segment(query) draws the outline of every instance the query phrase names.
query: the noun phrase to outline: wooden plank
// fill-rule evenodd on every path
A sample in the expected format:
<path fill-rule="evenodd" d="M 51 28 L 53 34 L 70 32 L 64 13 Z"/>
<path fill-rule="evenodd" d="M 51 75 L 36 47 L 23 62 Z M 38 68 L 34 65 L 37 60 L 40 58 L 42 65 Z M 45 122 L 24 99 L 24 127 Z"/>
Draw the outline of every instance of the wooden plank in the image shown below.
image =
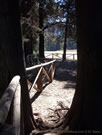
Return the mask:
<path fill-rule="evenodd" d="M 43 72 L 45 75 L 48 81 L 51 82 L 51 80 L 47 73 L 45 69 L 43 67 Z"/>
<path fill-rule="evenodd" d="M 52 60 L 52 61 L 44 63 L 34 66 L 27 68 L 26 67 L 26 72 L 33 70 L 37 68 L 43 67 L 55 62 L 57 60 Z"/>
<path fill-rule="evenodd" d="M 27 84 L 31 86 L 31 88 L 33 84 L 28 80 L 27 79 Z M 36 90 L 38 90 L 38 88 L 34 86 L 32 87 Z"/>
<path fill-rule="evenodd" d="M 51 82 L 53 81 L 53 70 L 54 72 L 53 68 L 53 64 L 51 64 L 50 76 Z"/>
<path fill-rule="evenodd" d="M 55 70 L 55 66 L 53 66 L 53 77 L 54 79 Z"/>
<path fill-rule="evenodd" d="M 15 76 L 11 81 L 5 92 L 2 97 L 0 101 L 0 123 L 3 124 L 5 123 L 7 117 L 11 104 L 14 94 L 18 84 L 19 84 L 20 76 Z"/>
<path fill-rule="evenodd" d="M 32 86 L 30 90 L 34 87 L 42 71 L 42 66 L 39 70 L 39 71 L 36 77 Z M 39 89 L 38 87 L 37 91 Z"/>
<path fill-rule="evenodd" d="M 41 70 L 40 74 L 37 80 L 38 92 L 42 91 L 43 87 L 43 71 Z"/>
<path fill-rule="evenodd" d="M 16 89 L 15 95 L 14 96 L 13 109 L 13 126 L 15 127 L 15 131 L 16 135 L 20 135 L 20 127 L 21 113 L 21 88 L 20 84 L 19 84 Z"/>

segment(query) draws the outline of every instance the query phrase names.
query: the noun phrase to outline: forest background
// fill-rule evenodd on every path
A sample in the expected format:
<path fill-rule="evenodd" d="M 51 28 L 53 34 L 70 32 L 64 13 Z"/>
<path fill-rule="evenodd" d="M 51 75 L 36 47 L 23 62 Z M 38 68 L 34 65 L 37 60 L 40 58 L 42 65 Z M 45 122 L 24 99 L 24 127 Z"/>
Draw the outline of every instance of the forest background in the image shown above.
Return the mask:
<path fill-rule="evenodd" d="M 23 0 L 21 6 L 21 22 L 22 26 L 23 42 L 25 50 L 25 54 L 26 56 L 31 53 L 35 54 L 36 56 L 38 53 L 40 58 L 44 57 L 44 51 L 50 51 L 63 50 L 64 56 L 66 52 L 66 49 L 76 49 L 76 11 L 75 0 L 34 0 Z"/>

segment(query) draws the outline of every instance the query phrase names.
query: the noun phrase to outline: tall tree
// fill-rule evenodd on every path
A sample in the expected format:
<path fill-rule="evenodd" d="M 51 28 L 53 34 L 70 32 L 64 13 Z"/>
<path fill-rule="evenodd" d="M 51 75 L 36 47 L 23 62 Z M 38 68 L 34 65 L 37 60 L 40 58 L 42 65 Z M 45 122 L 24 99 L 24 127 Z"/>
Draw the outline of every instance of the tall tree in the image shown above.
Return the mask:
<path fill-rule="evenodd" d="M 26 65 L 27 67 L 27 56 L 33 54 L 35 50 L 36 51 L 37 50 L 38 52 L 38 41 L 37 43 L 38 35 L 39 31 L 41 31 L 39 27 L 39 23 L 38 10 L 38 5 L 37 1 L 29 0 L 22 0 L 21 6 L 20 10 L 21 8 L 21 17 L 22 31 L 23 39 L 24 51 L 25 55 Z"/>
<path fill-rule="evenodd" d="M 67 44 L 67 39 L 70 38 L 74 40 L 75 40 L 76 36 L 76 13 L 75 0 L 66 0 L 63 2 L 65 3 L 60 6 L 64 8 L 65 20 L 66 18 L 65 27 L 65 34 L 64 39 L 63 54 L 63 60 L 66 60 L 66 56 Z"/>
<path fill-rule="evenodd" d="M 64 125 L 68 125 L 70 130 L 82 130 L 84 131 L 93 133 L 93 130 L 98 130 L 99 132 L 102 131 L 102 125 L 101 127 L 102 117 L 102 92 L 101 88 L 102 88 L 101 84 L 102 66 L 99 64 L 101 63 L 100 59 L 102 56 L 102 45 L 101 47 L 102 42 L 101 38 L 102 32 L 102 21 L 100 12 L 101 10 L 100 2 L 94 1 L 94 2 L 86 0 L 84 1 L 78 0 L 76 1 L 77 5 L 77 31 L 78 37 L 77 35 L 78 41 L 78 66 L 77 85 L 75 95 L 72 104 L 71 108 L 67 116 L 66 124 Z M 97 11 L 96 9 L 97 6 Z"/>
<path fill-rule="evenodd" d="M 68 27 L 68 19 L 69 11 L 68 13 L 69 9 L 69 1 L 67 1 L 67 13 L 66 18 L 65 31 L 64 43 L 63 50 L 63 60 L 66 60 L 66 55 L 67 43 L 67 39 Z"/>
<path fill-rule="evenodd" d="M 0 21 L 1 19 L 0 24 L 0 99 L 1 97 L 9 83 L 10 79 L 9 81 L 9 72 L 7 66 L 8 68 L 8 57 L 7 59 L 8 52 L 7 45 L 8 41 L 7 39 L 8 35 L 7 30 L 8 29 L 7 24 L 7 22 L 6 15 L 7 17 L 6 13 L 7 15 L 6 1 L 5 2 L 1 1 L 0 2 Z"/>
<path fill-rule="evenodd" d="M 30 101 L 27 84 L 25 73 L 25 69 L 24 65 L 23 56 L 22 41 L 21 36 L 20 17 L 20 12 L 18 0 L 13 1 L 13 0 L 8 1 L 8 0 L 5 1 L 1 0 L 0 3 L 0 30 L 1 28 L 0 35 L 0 61 L 1 59 L 0 68 L 0 96 L 4 93 L 5 89 L 9 83 L 12 78 L 16 75 L 20 75 L 21 79 L 21 90 L 22 108 L 24 123 L 24 130 L 27 135 L 31 132 L 32 129 L 34 129 L 36 124 L 35 123 L 32 112 Z"/>
<path fill-rule="evenodd" d="M 44 1 L 39 1 L 39 27 L 41 30 L 40 34 L 39 35 L 39 56 L 40 58 L 44 58 L 44 33 L 43 29 L 44 25 Z"/>
<path fill-rule="evenodd" d="M 49 1 L 45 0 L 38 0 L 39 4 L 39 27 L 41 30 L 40 34 L 39 35 L 39 57 L 44 58 L 44 30 L 51 26 L 52 25 L 56 23 L 51 24 L 53 23 L 51 22 L 52 23 L 48 23 L 52 20 L 48 19 L 50 15 L 51 17 L 55 12 L 56 8 L 55 1 L 53 0 Z M 54 5 L 55 8 L 53 8 Z"/>

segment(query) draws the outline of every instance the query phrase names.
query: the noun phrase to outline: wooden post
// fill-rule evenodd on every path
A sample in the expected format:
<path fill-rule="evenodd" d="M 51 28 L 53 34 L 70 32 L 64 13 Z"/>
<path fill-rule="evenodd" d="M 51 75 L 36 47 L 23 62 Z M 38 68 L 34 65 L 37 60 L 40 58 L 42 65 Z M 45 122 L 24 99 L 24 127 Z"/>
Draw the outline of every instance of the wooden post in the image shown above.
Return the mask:
<path fill-rule="evenodd" d="M 53 80 L 53 62 L 51 65 L 50 72 L 50 77 L 52 83 Z"/>
<path fill-rule="evenodd" d="M 43 66 L 43 73 L 46 77 L 49 82 L 51 82 L 50 78 L 45 69 L 44 68 Z"/>
<path fill-rule="evenodd" d="M 54 59 L 54 54 L 52 52 L 52 59 Z"/>
<path fill-rule="evenodd" d="M 75 55 L 73 53 L 73 61 L 75 59 Z"/>
<path fill-rule="evenodd" d="M 42 91 L 43 87 L 43 83 L 42 78 L 43 80 L 43 71 L 41 71 L 37 81 L 38 91 L 38 92 Z"/>

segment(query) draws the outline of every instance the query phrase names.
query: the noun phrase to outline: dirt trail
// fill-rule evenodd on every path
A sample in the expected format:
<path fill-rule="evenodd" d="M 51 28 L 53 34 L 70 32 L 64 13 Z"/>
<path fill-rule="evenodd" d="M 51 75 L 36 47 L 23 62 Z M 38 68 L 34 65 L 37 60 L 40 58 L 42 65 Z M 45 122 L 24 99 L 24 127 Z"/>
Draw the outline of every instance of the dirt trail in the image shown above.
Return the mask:
<path fill-rule="evenodd" d="M 68 61 L 64 61 L 66 62 L 58 61 L 56 63 L 56 73 L 53 82 L 46 87 L 45 88 L 40 94 L 35 91 L 31 91 L 30 96 L 34 95 L 34 99 L 32 105 L 33 110 L 34 114 L 34 118 L 41 123 L 43 121 L 46 125 L 50 125 L 51 126 L 55 125 L 60 122 L 60 120 L 68 111 L 72 102 L 73 97 L 75 92 L 76 78 L 76 70 L 77 62 L 72 60 Z"/>

